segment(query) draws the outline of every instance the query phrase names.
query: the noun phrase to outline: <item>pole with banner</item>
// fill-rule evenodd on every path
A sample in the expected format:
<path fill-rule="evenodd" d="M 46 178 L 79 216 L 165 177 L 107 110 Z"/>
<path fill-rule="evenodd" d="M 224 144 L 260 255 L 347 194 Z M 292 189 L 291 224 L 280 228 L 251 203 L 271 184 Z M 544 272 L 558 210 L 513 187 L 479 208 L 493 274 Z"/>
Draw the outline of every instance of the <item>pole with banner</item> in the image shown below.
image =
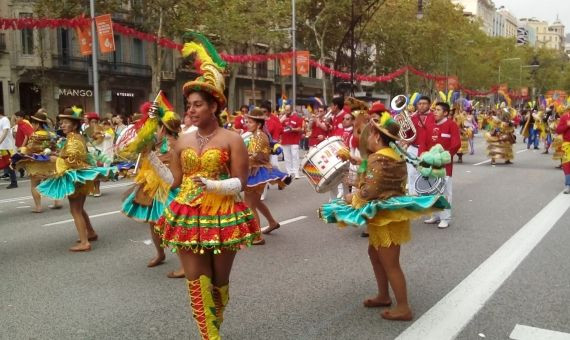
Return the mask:
<path fill-rule="evenodd" d="M 96 113 L 101 114 L 100 110 L 99 101 L 99 95 L 98 72 L 97 49 L 97 43 L 95 21 L 95 9 L 94 0 L 90 0 L 91 29 L 92 49 L 92 53 L 93 87 L 94 107 Z"/>
<path fill-rule="evenodd" d="M 105 14 L 107 15 L 102 15 L 95 18 L 95 22 L 97 29 L 98 42 L 99 44 L 101 54 L 109 53 L 115 51 L 114 33 L 113 32 L 111 16 L 110 14 Z"/>

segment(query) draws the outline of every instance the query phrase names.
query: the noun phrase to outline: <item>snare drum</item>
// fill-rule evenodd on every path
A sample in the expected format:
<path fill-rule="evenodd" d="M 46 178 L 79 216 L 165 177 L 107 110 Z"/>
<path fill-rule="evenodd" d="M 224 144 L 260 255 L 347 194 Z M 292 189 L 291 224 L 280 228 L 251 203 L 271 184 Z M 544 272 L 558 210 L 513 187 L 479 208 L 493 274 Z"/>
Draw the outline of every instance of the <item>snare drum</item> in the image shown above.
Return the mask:
<path fill-rule="evenodd" d="M 346 148 L 340 137 L 330 137 L 320 143 L 309 151 L 302 161 L 301 166 L 302 170 L 306 175 L 310 183 L 318 193 L 323 193 L 329 191 L 340 183 L 348 170 L 350 163 L 347 161 L 343 161 L 336 156 L 338 151 Z"/>

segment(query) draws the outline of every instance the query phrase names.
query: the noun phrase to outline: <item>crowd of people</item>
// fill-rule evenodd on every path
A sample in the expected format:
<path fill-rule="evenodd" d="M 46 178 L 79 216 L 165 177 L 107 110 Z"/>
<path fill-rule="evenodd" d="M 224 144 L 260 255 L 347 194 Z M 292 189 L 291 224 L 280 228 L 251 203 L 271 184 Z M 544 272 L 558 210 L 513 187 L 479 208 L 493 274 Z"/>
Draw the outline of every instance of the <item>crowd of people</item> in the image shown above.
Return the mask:
<path fill-rule="evenodd" d="M 330 107 L 316 104 L 308 114 L 300 114 L 288 103 L 277 109 L 268 100 L 257 107 L 244 105 L 235 113 L 227 112 L 223 72 L 225 65 L 211 48 L 207 52 L 202 44 L 193 42 L 185 45 L 183 55 L 199 54 L 201 75 L 183 86 L 186 108 L 182 117 L 166 106 L 150 102 L 129 119 L 119 115 L 100 116 L 77 107 L 64 108 L 53 125 L 43 108 L 28 117 L 20 111 L 14 115 L 14 128 L 0 107 L 0 154 L 11 188 L 17 187 L 17 171 L 30 175 L 35 214 L 42 212 L 41 195 L 53 199 L 52 209 L 62 208 L 61 201 L 67 197 L 79 239 L 69 250 L 75 252 L 89 252 L 98 236 L 84 207 L 87 195 L 100 196 L 100 181 L 116 179 L 119 174 L 132 178 L 133 185 L 125 194 L 121 210 L 129 218 L 149 225 L 156 252 L 147 267 L 157 266 L 167 259 L 163 248 L 172 248 L 179 256 L 181 267 L 167 276 L 185 278 L 193 316 L 203 339 L 217 339 L 229 298 L 230 275 L 236 253 L 243 247 L 266 244 L 263 236 L 281 228 L 262 198 L 270 185 L 281 190 L 300 177 L 302 169 L 300 148 L 315 148 L 331 138 L 337 138 L 343 146 L 332 156 L 350 164 L 342 170 L 344 180 L 332 186 L 326 203 L 319 208 L 319 216 L 324 222 L 364 227 L 362 235 L 369 238 L 368 252 L 378 289 L 377 294 L 362 303 L 367 308 L 386 307 L 380 317 L 390 320 L 410 321 L 414 317 L 408 299 L 405 276 L 400 264 L 400 247 L 411 239 L 410 221 L 425 215 L 425 222 L 446 230 L 452 223 L 452 180 L 454 157 L 460 164 L 466 155 L 474 154 L 474 135 L 483 131 L 487 144 L 487 152 L 493 166 L 500 159 L 512 165 L 516 126 L 520 125 L 528 147 L 538 148 L 537 139 L 543 140 L 546 154 L 553 147 L 565 173 L 565 193 L 570 193 L 570 112 L 565 107 L 553 105 L 545 110 L 533 109 L 520 112 L 509 107 L 481 110 L 466 99 L 458 103 L 434 102 L 427 96 L 421 96 L 410 106 L 395 112 L 381 102 L 367 103 L 352 97 L 334 96 Z M 268 225 L 260 229 L 260 214 L 266 218 Z M 389 288 L 393 291 L 396 303 L 392 305 Z M 278 159 L 283 156 L 284 172 L 280 168 Z"/>

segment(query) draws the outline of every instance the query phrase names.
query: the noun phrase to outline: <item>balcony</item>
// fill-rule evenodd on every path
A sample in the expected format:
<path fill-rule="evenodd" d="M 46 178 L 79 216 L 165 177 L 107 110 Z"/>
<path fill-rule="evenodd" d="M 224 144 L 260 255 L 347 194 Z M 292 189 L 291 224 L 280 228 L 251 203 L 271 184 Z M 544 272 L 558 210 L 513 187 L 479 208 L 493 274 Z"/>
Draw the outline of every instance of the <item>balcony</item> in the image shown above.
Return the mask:
<path fill-rule="evenodd" d="M 263 64 L 259 64 L 253 67 L 250 65 L 241 65 L 238 69 L 238 74 L 237 72 L 238 77 L 247 78 L 251 78 L 252 75 L 254 75 L 255 79 L 268 80 L 274 80 L 275 74 L 274 70 L 269 70 L 265 64 L 265 67 L 259 67 L 264 65 Z"/>
<path fill-rule="evenodd" d="M 106 60 L 99 60 L 98 64 L 99 66 L 99 72 L 114 75 L 136 76 L 143 77 L 151 77 L 151 70 L 150 66 L 138 64 L 119 62 L 110 62 Z M 91 64 L 91 57 L 83 57 L 69 56 L 60 54 L 58 55 L 53 55 L 53 68 L 62 70 L 86 72 Z"/>

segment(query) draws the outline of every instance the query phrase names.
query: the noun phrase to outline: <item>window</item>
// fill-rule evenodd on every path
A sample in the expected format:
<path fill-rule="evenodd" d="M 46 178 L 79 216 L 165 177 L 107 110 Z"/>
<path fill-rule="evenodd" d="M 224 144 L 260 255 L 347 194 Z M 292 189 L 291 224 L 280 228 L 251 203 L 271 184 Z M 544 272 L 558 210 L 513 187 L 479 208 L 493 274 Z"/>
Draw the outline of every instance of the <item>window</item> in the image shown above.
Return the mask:
<path fill-rule="evenodd" d="M 34 53 L 34 33 L 33 29 L 24 29 L 20 31 L 21 33 L 21 42 L 22 54 L 25 55 L 33 55 Z M 20 13 L 20 18 L 30 18 L 33 16 L 32 13 Z"/>
<path fill-rule="evenodd" d="M 69 33 L 68 29 L 63 28 L 59 30 L 60 34 L 59 33 L 60 38 L 59 42 L 60 46 L 60 53 L 61 61 L 63 65 L 67 65 L 69 63 L 70 51 Z"/>
<path fill-rule="evenodd" d="M 123 61 L 122 58 L 121 37 L 119 35 L 114 35 L 115 50 L 113 53 L 112 61 L 116 64 L 116 63 L 120 63 Z"/>
<path fill-rule="evenodd" d="M 134 64 L 143 65 L 144 65 L 144 54 L 143 43 L 141 40 L 137 39 L 133 39 L 133 59 L 132 59 Z"/>

